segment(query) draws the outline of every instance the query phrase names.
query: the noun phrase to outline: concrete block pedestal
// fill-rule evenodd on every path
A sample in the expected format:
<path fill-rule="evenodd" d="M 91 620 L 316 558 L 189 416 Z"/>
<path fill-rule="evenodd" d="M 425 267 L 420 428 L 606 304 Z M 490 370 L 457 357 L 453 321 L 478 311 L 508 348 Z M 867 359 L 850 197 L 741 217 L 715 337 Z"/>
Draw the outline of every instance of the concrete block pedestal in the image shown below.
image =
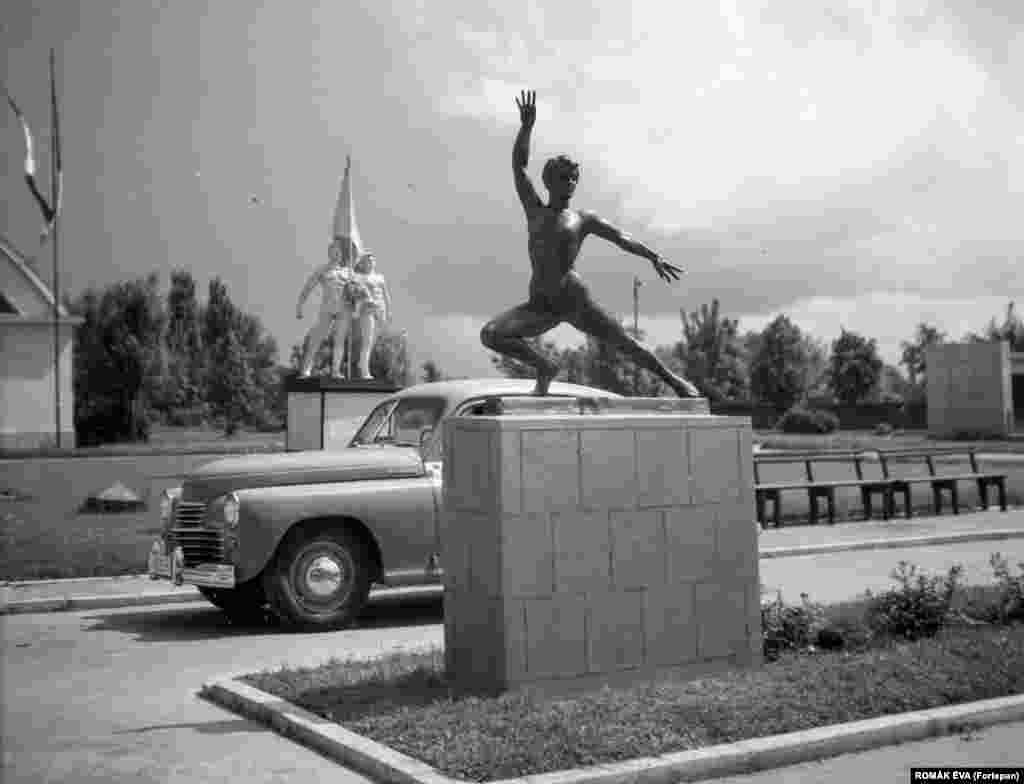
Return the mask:
<path fill-rule="evenodd" d="M 520 413 L 454 419 L 446 425 L 441 563 L 444 567 L 446 669 L 457 690 L 491 693 L 534 686 L 553 691 L 627 684 L 668 672 L 694 676 L 730 666 L 759 664 L 761 651 L 758 542 L 753 496 L 751 427 L 749 419 L 617 407 L 597 413 Z"/>

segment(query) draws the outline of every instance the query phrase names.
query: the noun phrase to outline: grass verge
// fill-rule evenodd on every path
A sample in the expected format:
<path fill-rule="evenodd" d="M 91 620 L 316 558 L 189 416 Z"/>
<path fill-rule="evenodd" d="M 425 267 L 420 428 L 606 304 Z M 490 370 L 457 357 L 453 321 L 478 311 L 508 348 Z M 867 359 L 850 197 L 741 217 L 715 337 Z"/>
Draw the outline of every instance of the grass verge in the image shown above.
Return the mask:
<path fill-rule="evenodd" d="M 450 776 L 485 781 L 638 758 L 957 703 L 1024 693 L 1024 624 L 1013 627 L 953 627 L 933 638 L 912 643 L 891 643 L 862 651 L 821 654 L 789 653 L 759 669 L 686 682 L 662 681 L 631 689 L 606 689 L 570 699 L 548 700 L 518 693 L 490 699 L 451 699 L 443 673 L 443 656 L 439 651 L 399 654 L 379 662 L 332 662 L 316 670 L 258 674 L 244 680 L 436 768 Z"/>

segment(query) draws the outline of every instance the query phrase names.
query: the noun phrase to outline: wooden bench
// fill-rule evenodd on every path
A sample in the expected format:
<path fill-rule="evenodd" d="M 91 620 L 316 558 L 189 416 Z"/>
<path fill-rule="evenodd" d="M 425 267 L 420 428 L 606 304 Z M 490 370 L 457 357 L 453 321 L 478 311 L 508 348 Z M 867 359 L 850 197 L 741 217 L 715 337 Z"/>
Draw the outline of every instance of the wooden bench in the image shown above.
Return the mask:
<path fill-rule="evenodd" d="M 958 481 L 975 481 L 978 490 L 979 502 L 983 508 L 988 508 L 989 488 L 994 487 L 997 491 L 999 504 L 1002 511 L 1007 509 L 1005 473 L 979 471 L 975 450 L 971 447 L 958 448 L 926 449 L 877 450 L 883 476 L 891 482 L 892 491 L 889 502 L 894 506 L 896 493 L 903 496 L 906 517 L 910 518 L 912 514 L 911 488 L 915 484 L 930 484 L 932 490 L 934 514 L 941 514 L 943 492 L 949 493 L 953 514 L 959 514 Z M 970 466 L 970 470 L 937 471 L 935 457 L 955 457 L 966 458 Z M 892 471 L 893 464 L 903 464 L 914 463 L 927 465 L 928 474 L 919 476 L 893 476 Z M 890 514 L 894 514 L 894 508 L 890 507 Z"/>
<path fill-rule="evenodd" d="M 780 526 L 781 495 L 783 491 L 798 490 L 806 491 L 808 495 L 810 523 L 817 524 L 819 515 L 819 501 L 825 500 L 828 523 L 835 524 L 835 491 L 841 487 L 856 487 L 860 490 L 865 519 L 871 519 L 873 508 L 872 498 L 877 494 L 881 497 L 881 511 L 884 519 L 889 519 L 893 506 L 892 494 L 893 490 L 892 482 L 883 476 L 876 478 L 865 478 L 863 468 L 864 462 L 871 462 L 863 453 L 850 451 L 823 453 L 777 453 L 765 455 L 755 455 L 753 463 L 757 517 L 760 524 L 764 528 L 766 507 L 769 501 L 773 506 L 773 521 L 776 528 Z M 774 464 L 803 464 L 804 479 L 781 482 L 762 481 L 760 467 Z M 814 463 L 848 463 L 854 467 L 856 477 L 825 480 L 815 478 L 813 468 Z"/>

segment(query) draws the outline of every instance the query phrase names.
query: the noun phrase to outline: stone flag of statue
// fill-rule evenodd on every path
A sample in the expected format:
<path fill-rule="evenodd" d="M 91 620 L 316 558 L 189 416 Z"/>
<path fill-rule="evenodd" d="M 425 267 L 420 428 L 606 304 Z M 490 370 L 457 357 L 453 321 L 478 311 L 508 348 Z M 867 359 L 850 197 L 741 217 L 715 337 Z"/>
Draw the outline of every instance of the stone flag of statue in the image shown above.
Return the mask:
<path fill-rule="evenodd" d="M 345 169 L 331 227 L 332 244 L 341 249 L 346 265 L 352 268 L 364 249 L 356 221 L 355 208 L 352 192 L 350 175 L 351 159 L 347 156 Z"/>

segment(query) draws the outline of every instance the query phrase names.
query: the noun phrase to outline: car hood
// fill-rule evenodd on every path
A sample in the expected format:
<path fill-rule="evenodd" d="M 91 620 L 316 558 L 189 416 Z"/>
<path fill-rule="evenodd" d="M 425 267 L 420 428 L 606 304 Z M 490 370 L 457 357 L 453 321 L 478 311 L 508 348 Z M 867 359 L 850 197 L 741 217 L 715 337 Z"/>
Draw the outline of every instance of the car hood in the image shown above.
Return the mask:
<path fill-rule="evenodd" d="M 279 454 L 257 454 L 219 459 L 196 468 L 186 476 L 183 488 L 183 500 L 206 500 L 231 491 L 245 488 L 415 477 L 425 475 L 424 465 L 416 449 L 392 446 L 351 448 L 335 451 L 314 451 Z"/>

